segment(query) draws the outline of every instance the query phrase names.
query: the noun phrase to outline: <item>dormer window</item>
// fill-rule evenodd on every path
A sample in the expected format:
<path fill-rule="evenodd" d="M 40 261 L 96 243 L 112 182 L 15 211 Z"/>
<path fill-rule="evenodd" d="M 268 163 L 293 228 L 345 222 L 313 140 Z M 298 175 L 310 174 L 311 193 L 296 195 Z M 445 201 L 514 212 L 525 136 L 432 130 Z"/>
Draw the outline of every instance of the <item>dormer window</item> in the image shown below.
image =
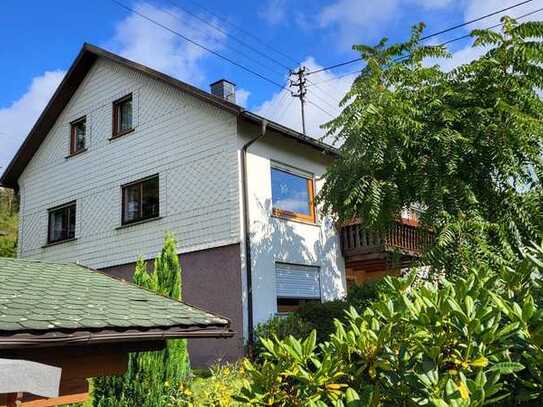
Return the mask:
<path fill-rule="evenodd" d="M 82 152 L 86 150 L 86 117 L 84 117 L 72 122 L 70 125 L 70 155 L 74 155 Z"/>
<path fill-rule="evenodd" d="M 114 138 L 119 137 L 133 131 L 133 112 L 132 93 L 118 100 L 113 103 L 113 132 L 112 137 Z"/>

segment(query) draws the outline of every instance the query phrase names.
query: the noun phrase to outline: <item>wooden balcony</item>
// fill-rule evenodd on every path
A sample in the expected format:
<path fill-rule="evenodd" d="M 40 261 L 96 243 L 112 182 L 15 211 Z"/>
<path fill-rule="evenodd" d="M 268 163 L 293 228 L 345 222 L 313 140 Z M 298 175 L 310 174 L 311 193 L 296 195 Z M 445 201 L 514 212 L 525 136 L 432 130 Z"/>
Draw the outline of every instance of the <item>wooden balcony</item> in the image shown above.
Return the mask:
<path fill-rule="evenodd" d="M 347 269 L 351 272 L 362 271 L 366 273 L 394 271 L 406 267 L 415 259 L 420 257 L 425 247 L 432 243 L 433 236 L 428 230 L 417 226 L 417 222 L 401 221 L 396 222 L 385 231 L 375 231 L 358 222 L 341 226 L 341 238 L 342 252 L 345 259 Z"/>

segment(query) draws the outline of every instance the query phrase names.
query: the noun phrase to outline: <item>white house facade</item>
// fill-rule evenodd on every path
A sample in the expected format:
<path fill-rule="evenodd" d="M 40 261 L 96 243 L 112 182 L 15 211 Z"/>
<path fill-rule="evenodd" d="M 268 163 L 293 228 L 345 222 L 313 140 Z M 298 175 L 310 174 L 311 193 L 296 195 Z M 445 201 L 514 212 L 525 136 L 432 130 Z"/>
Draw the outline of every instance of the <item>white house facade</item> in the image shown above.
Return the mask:
<path fill-rule="evenodd" d="M 237 334 L 232 340 L 209 339 L 190 346 L 194 365 L 204 365 L 217 358 L 234 359 L 241 356 L 251 328 L 280 312 L 287 312 L 305 301 L 327 301 L 345 294 L 345 268 L 335 224 L 315 207 L 314 197 L 321 187 L 327 166 L 334 158 L 334 149 L 249 113 L 227 100 L 214 96 L 152 70 L 90 45 L 85 45 L 56 93 L 1 179 L 2 185 L 19 190 L 20 197 L 19 257 L 48 261 L 79 263 L 129 280 L 138 255 L 151 261 L 161 249 L 165 232 L 176 235 L 183 272 L 185 301 L 229 317 Z M 247 250 L 251 261 L 247 265 Z"/>

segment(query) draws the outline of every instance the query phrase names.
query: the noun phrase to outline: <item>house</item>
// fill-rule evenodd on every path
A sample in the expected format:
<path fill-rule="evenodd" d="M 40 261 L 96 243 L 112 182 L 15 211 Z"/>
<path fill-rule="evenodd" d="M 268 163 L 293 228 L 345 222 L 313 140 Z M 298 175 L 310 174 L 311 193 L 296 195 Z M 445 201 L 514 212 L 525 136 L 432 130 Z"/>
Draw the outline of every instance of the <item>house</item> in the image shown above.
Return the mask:
<path fill-rule="evenodd" d="M 235 104 L 235 87 L 224 79 L 213 84 L 209 93 L 92 45 L 85 44 L 54 95 L 0 180 L 1 185 L 18 190 L 20 195 L 19 257 L 79 263 L 129 280 L 138 254 L 151 260 L 161 248 L 164 233 L 171 230 L 178 238 L 185 301 L 228 316 L 237 335 L 230 339 L 190 344 L 192 363 L 197 367 L 216 359 L 232 360 L 240 357 L 254 327 L 277 313 L 288 312 L 307 301 L 325 301 L 343 296 L 346 291 L 346 266 L 350 260 L 342 254 L 339 229 L 332 219 L 320 213 L 313 199 L 321 187 L 326 168 L 337 157 L 337 149 L 252 113 Z M 386 254 L 385 247 L 372 245 L 370 260 L 384 267 Z M 361 241 L 351 233 L 342 237 L 358 257 Z M 362 258 L 358 258 L 347 274 L 356 276 L 369 252 L 365 244 Z"/>
<path fill-rule="evenodd" d="M 7 381 L 12 389 L 6 394 L 0 394 L 0 407 L 18 405 L 40 407 L 62 405 L 84 401 L 88 395 L 88 378 L 123 373 L 128 367 L 128 352 L 154 351 L 163 349 L 167 339 L 180 338 L 220 338 L 232 336 L 227 319 L 156 294 L 79 265 L 53 263 L 31 260 L 0 258 L 0 360 L 5 370 L 0 370 L 0 382 Z M 55 375 L 51 368 L 61 368 L 60 377 L 51 383 L 51 377 L 40 378 L 48 386 L 45 390 L 36 374 L 42 374 L 46 367 L 46 374 Z M 53 395 L 52 384 L 56 389 Z"/>

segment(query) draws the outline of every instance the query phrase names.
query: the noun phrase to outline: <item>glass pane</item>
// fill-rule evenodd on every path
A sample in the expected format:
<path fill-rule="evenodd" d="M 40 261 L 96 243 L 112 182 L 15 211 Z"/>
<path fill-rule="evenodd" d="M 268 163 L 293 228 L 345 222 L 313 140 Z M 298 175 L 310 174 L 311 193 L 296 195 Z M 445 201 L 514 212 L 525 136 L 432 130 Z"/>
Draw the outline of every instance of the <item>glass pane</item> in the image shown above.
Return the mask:
<path fill-rule="evenodd" d="M 123 222 L 130 222 L 139 219 L 140 215 L 140 184 L 136 184 L 124 188 L 124 207 Z"/>
<path fill-rule="evenodd" d="M 71 206 L 62 208 L 49 213 L 49 241 L 53 242 L 75 238 L 76 209 L 75 204 Z"/>
<path fill-rule="evenodd" d="M 65 211 L 61 209 L 51 212 L 50 213 L 50 223 L 49 240 L 52 242 L 56 241 L 63 240 L 65 235 Z"/>
<path fill-rule="evenodd" d="M 142 204 L 143 214 L 143 218 L 148 218 L 155 217 L 159 215 L 159 182 L 158 178 L 154 178 L 144 182 L 143 189 L 143 197 Z"/>
<path fill-rule="evenodd" d="M 85 147 L 86 125 L 86 121 L 81 121 L 74 125 L 74 150 L 75 152 L 83 150 Z"/>
<path fill-rule="evenodd" d="M 68 222 L 66 236 L 67 239 L 73 239 L 75 236 L 76 216 L 76 210 L 75 206 L 72 206 L 68 208 Z"/>
<path fill-rule="evenodd" d="M 310 197 L 308 187 L 308 182 L 307 178 L 291 174 L 284 171 L 272 168 L 272 200 L 273 208 L 285 211 L 311 216 Z"/>
<path fill-rule="evenodd" d="M 132 129 L 132 98 L 124 101 L 120 103 L 119 109 L 120 119 L 120 132 L 126 131 Z"/>

